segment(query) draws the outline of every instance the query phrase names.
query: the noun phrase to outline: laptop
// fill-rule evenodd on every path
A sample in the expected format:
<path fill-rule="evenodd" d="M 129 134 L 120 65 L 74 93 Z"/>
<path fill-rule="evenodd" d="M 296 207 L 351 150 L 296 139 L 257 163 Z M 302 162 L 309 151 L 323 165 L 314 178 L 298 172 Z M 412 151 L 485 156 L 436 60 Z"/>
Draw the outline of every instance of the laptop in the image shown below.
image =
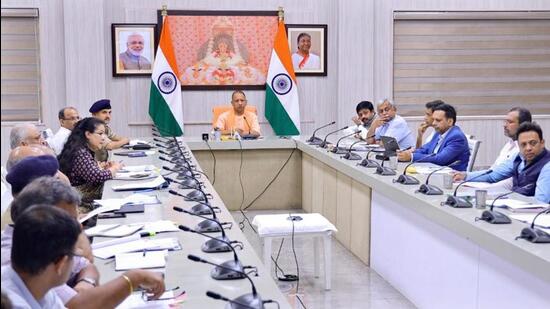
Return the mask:
<path fill-rule="evenodd" d="M 382 160 L 389 160 L 389 157 L 398 155 L 397 154 L 396 150 L 399 150 L 399 145 L 397 141 L 394 137 L 386 136 L 381 136 L 381 140 L 383 144 L 384 150 L 384 155 L 378 155 L 377 154 L 377 159 Z M 378 158 L 378 156 L 380 156 L 380 158 Z"/>

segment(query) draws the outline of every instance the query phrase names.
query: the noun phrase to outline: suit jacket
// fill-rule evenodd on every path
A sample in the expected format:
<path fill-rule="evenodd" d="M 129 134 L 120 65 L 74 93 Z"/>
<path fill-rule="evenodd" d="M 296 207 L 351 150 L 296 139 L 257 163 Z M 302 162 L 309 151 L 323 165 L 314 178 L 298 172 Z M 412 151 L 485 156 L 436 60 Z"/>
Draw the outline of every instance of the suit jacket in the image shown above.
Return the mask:
<path fill-rule="evenodd" d="M 433 163 L 442 166 L 448 165 L 460 159 L 460 162 L 452 167 L 454 169 L 460 171 L 465 171 L 468 165 L 470 154 L 467 138 L 458 126 L 454 126 L 449 129 L 448 133 L 443 140 L 441 145 L 436 155 L 428 158 L 424 158 L 433 153 L 441 134 L 436 132 L 431 140 L 426 144 L 413 152 L 413 161 L 416 162 L 420 161 Z"/>

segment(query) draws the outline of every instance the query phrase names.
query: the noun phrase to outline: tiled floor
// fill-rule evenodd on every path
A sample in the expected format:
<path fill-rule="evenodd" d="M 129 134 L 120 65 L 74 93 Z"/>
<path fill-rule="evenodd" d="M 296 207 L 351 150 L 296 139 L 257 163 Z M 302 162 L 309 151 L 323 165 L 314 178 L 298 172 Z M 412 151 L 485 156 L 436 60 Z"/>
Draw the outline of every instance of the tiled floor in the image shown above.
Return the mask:
<path fill-rule="evenodd" d="M 318 308 L 415 308 L 413 304 L 409 301 L 374 271 L 369 268 L 334 239 L 332 243 L 332 290 L 324 291 L 324 279 L 322 269 L 319 278 L 315 278 L 313 274 L 313 242 L 309 239 L 295 238 L 295 249 L 298 259 L 300 274 L 299 294 L 307 309 Z M 279 260 L 280 267 L 288 274 L 296 274 L 296 267 L 290 239 L 284 241 Z M 302 308 L 298 300 L 294 297 L 296 282 L 291 283 L 278 281 L 281 291 L 288 296 L 289 302 L 297 309 Z M 260 258 L 262 255 L 262 251 L 259 238 L 246 222 L 244 232 Z M 245 214 L 252 220 L 255 215 L 264 214 L 285 213 L 280 211 L 249 211 Z M 273 241 L 274 258 L 280 245 L 280 241 Z M 231 213 L 237 222 L 241 221 L 242 215 L 238 212 Z"/>

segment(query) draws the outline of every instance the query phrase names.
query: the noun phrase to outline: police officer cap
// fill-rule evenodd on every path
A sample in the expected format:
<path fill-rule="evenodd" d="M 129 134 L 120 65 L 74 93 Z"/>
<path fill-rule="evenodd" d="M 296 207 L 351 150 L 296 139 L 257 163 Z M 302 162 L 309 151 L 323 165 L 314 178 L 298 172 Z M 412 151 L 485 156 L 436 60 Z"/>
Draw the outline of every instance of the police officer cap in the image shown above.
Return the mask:
<path fill-rule="evenodd" d="M 6 181 L 11 184 L 13 194 L 17 194 L 28 184 L 38 177 L 47 176 L 54 176 L 57 172 L 59 168 L 59 164 L 56 158 L 50 155 L 43 155 L 41 156 L 34 156 L 25 158 L 15 165 L 12 168 L 6 176 Z"/>
<path fill-rule="evenodd" d="M 96 113 L 104 109 L 111 109 L 110 100 L 108 99 L 102 99 L 97 101 L 90 107 L 89 112 L 92 113 Z"/>

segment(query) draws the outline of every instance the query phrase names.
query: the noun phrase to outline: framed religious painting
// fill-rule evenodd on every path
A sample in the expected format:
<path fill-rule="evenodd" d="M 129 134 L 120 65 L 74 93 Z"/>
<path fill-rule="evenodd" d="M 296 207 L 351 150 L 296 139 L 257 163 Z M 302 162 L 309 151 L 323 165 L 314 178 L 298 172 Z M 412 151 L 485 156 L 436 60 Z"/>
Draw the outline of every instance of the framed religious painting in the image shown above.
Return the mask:
<path fill-rule="evenodd" d="M 156 37 L 156 24 L 111 24 L 112 38 L 112 52 L 113 76 L 150 76 L 152 72 L 152 68 L 154 61 L 155 49 L 157 44 Z"/>
<path fill-rule="evenodd" d="M 327 76 L 327 25 L 295 24 L 287 24 L 286 27 L 292 61 L 296 75 Z"/>
<path fill-rule="evenodd" d="M 276 32 L 278 25 L 277 11 L 195 11 L 167 10 L 166 22 L 169 26 L 169 32 L 173 46 L 174 54 L 177 65 L 177 73 L 183 89 L 190 90 L 249 89 L 264 89 Z M 158 14 L 159 34 L 163 24 L 163 17 L 159 9 Z"/>

